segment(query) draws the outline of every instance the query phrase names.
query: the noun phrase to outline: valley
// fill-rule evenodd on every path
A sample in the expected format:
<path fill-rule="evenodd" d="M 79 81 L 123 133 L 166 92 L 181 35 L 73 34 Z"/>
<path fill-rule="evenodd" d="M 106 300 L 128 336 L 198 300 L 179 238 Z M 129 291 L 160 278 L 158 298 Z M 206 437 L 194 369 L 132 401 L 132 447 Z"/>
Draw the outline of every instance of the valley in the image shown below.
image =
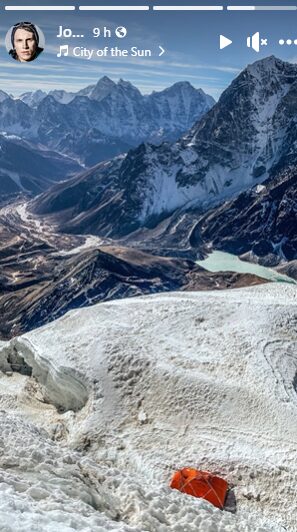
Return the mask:
<path fill-rule="evenodd" d="M 6 339 L 48 323 L 73 309 L 105 301 L 161 292 L 235 288 L 268 282 L 256 270 L 224 271 L 206 272 L 201 261 L 214 251 L 230 253 L 256 265 L 277 269 L 276 280 L 287 274 L 289 281 L 296 279 L 297 240 L 296 154 L 294 150 L 297 109 L 296 84 L 297 66 L 269 56 L 245 68 L 214 104 L 204 93 L 187 83 L 175 84 L 161 93 L 154 93 L 144 99 L 136 88 L 122 80 L 116 83 L 105 77 L 76 95 L 63 92 L 27 94 L 16 100 L 2 94 L 0 105 L 0 122 L 8 131 L 2 135 L 0 155 L 2 166 L 0 214 L 0 336 Z M 125 115 L 126 133 L 121 132 L 121 139 L 138 138 L 138 146 L 123 152 L 123 146 L 117 145 L 120 155 L 100 162 L 88 167 L 68 141 L 61 149 L 61 138 L 72 123 L 70 117 L 79 117 L 77 106 L 82 106 L 85 120 L 101 119 L 106 108 L 110 114 L 120 107 Z M 148 142 L 157 123 L 147 122 L 150 132 L 140 131 L 136 107 L 145 105 L 158 110 L 158 120 L 164 120 L 166 106 L 166 142 Z M 34 145 L 31 126 L 24 130 L 27 108 L 32 110 L 30 121 L 37 110 L 46 145 Z M 47 129 L 56 120 L 58 110 L 63 118 L 63 126 L 49 137 Z M 22 113 L 22 134 L 27 140 L 12 136 Z M 173 141 L 169 130 L 178 136 L 180 130 L 188 127 L 189 131 Z M 6 175 L 13 179 L 16 188 L 9 190 Z M 134 118 L 127 120 L 127 104 Z M 50 148 L 61 150 L 66 153 L 50 152 Z M 10 121 L 8 125 L 6 112 L 9 107 Z M 85 130 L 84 139 L 93 138 Z M 22 159 L 15 158 L 21 149 Z M 196 114 L 191 112 L 192 106 L 196 106 Z M 190 115 L 195 123 L 189 126 Z M 245 124 L 240 129 L 233 124 Z M 84 143 L 79 147 L 86 153 Z"/>
<path fill-rule="evenodd" d="M 172 290 L 206 290 L 257 284 L 264 281 L 256 276 L 231 273 L 210 274 L 201 268 L 192 260 L 175 256 L 165 257 L 161 255 L 149 253 L 110 239 L 91 236 L 58 233 L 51 221 L 28 213 L 26 201 L 5 206 L 0 211 L 0 339 L 9 338 L 52 321 L 72 309 L 91 305 L 98 302 Z"/>

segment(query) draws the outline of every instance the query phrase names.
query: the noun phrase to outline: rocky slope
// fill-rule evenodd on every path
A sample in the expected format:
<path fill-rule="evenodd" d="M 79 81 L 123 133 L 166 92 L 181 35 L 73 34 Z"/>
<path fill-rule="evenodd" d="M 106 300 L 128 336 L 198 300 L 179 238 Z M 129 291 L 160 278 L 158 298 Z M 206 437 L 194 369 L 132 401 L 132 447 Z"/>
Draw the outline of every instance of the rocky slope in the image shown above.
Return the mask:
<path fill-rule="evenodd" d="M 69 309 L 92 305 L 97 302 L 158 292 L 177 290 L 202 290 L 251 285 L 265 281 L 256 277 L 232 274 L 210 274 L 189 260 L 152 255 L 129 247 L 92 237 L 83 238 L 54 232 L 53 228 L 41 223 L 39 219 L 30 217 L 26 211 L 24 206 L 21 202 L 14 207 L 9 205 L 0 209 L 0 338 L 7 338 L 49 322 L 66 313 Z"/>
<path fill-rule="evenodd" d="M 35 212 L 43 214 L 50 213 L 62 220 L 66 231 L 87 232 L 113 237 L 123 237 L 141 227 L 152 227 L 178 209 L 188 209 L 198 206 L 205 209 L 254 186 L 273 176 L 277 168 L 284 169 L 296 159 L 295 138 L 297 103 L 297 66 L 270 56 L 247 67 L 223 94 L 218 102 L 193 128 L 187 135 L 173 145 L 163 144 L 158 146 L 143 144 L 123 157 L 98 166 L 68 183 L 54 188 L 47 194 L 41 196 L 32 206 Z"/>
<path fill-rule="evenodd" d="M 216 249 L 221 249 L 239 255 L 243 255 L 249 260 L 255 261 L 265 265 L 276 266 L 281 260 L 292 261 L 297 258 L 297 166 L 292 166 L 285 170 L 281 170 L 272 178 L 248 191 L 241 194 L 233 200 L 224 203 L 219 207 L 203 215 L 195 225 L 189 239 L 192 247 L 196 246 L 201 249 L 201 243 L 210 244 Z"/>
<path fill-rule="evenodd" d="M 294 260 L 287 263 L 281 265 L 276 269 L 281 273 L 282 273 L 291 277 L 297 281 L 297 260 Z"/>

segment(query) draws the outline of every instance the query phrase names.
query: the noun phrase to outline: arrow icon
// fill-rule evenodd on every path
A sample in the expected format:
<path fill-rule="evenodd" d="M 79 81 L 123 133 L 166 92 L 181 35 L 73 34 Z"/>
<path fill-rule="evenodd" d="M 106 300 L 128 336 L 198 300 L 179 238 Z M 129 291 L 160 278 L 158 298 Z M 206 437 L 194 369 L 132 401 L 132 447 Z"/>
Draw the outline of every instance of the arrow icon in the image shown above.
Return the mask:
<path fill-rule="evenodd" d="M 163 47 L 159 45 L 160 53 L 159 52 L 159 57 L 160 57 L 165 53 L 165 49 Z"/>
<path fill-rule="evenodd" d="M 220 35 L 220 48 L 221 50 L 227 47 L 232 44 L 233 41 L 223 35 Z"/>

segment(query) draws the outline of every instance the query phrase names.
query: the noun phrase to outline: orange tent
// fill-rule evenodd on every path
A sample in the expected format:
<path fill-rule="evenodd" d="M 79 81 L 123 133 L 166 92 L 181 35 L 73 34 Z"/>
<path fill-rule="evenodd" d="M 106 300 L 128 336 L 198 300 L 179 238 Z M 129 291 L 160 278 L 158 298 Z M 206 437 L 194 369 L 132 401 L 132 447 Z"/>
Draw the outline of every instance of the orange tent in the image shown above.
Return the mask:
<path fill-rule="evenodd" d="M 175 472 L 170 483 L 170 487 L 198 498 L 202 498 L 210 502 L 215 506 L 221 509 L 223 509 L 228 489 L 228 483 L 223 479 L 214 475 L 209 472 L 188 468 L 184 468 Z"/>

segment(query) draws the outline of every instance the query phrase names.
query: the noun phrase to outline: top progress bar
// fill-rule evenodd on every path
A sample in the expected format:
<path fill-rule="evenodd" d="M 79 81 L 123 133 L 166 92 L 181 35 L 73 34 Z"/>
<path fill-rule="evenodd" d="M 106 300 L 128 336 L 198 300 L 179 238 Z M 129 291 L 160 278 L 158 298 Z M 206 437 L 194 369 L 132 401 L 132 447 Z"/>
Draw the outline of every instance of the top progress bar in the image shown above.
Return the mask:
<path fill-rule="evenodd" d="M 136 5 L 132 6 L 79 6 L 79 10 L 82 11 L 106 11 L 110 10 L 117 11 L 147 11 L 149 10 L 149 6 L 144 5 L 140 6 L 134 6 Z"/>
<path fill-rule="evenodd" d="M 223 6 L 169 6 L 160 5 L 156 6 L 153 6 L 153 10 L 158 11 L 168 11 L 166 10 L 175 11 L 223 11 Z"/>
<path fill-rule="evenodd" d="M 36 5 L 32 6 L 16 6 L 10 5 L 12 6 L 5 6 L 5 11 L 67 11 L 72 11 L 76 10 L 76 6 L 62 6 L 64 5 L 58 6 L 40 6 Z M 96 10 L 94 11 L 100 10 L 105 11 L 109 10 L 116 11 L 144 11 L 149 10 L 149 6 L 79 6 L 79 10 L 84 11 L 90 11 Z"/>
<path fill-rule="evenodd" d="M 5 7 L 5 11 L 75 11 L 76 7 L 72 5 L 25 5 L 21 6 L 7 5 Z M 77 8 L 81 11 L 149 11 L 151 6 L 145 5 L 124 6 L 115 5 L 100 5 L 96 6 L 80 6 Z M 223 11 L 225 7 L 220 5 L 206 6 L 199 6 L 191 5 L 177 6 L 156 5 L 152 6 L 153 11 Z M 248 5 L 244 6 L 227 6 L 227 11 L 297 11 L 297 6 L 292 5 L 286 6 L 270 5 L 272 6 L 263 6 Z"/>
<path fill-rule="evenodd" d="M 230 11 L 295 11 L 297 10 L 297 6 L 279 6 L 273 5 L 275 6 L 227 6 L 227 10 Z"/>
<path fill-rule="evenodd" d="M 74 11 L 76 6 L 36 6 L 38 5 L 32 6 L 16 6 L 10 5 L 12 6 L 5 6 L 5 10 L 8 11 L 24 11 L 22 10 L 31 11 Z"/>

